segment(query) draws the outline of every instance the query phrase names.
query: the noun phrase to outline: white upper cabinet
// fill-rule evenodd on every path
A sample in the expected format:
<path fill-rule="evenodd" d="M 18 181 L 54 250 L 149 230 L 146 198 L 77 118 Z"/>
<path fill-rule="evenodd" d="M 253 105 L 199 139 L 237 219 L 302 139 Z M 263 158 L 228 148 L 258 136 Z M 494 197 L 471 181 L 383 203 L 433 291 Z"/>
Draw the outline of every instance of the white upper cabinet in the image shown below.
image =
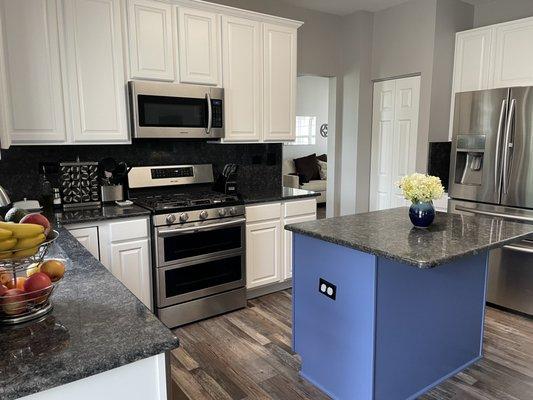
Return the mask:
<path fill-rule="evenodd" d="M 222 43 L 223 65 L 223 76 L 225 100 L 225 141 L 260 141 L 262 137 L 262 76 L 261 23 L 242 18 L 222 16 Z"/>
<path fill-rule="evenodd" d="M 175 81 L 173 49 L 172 7 L 170 4 L 152 0 L 128 0 L 128 15 L 129 27 L 128 31 L 129 41 L 130 73 L 132 79 L 148 79 L 170 81 Z"/>
<path fill-rule="evenodd" d="M 217 14 L 200 10 L 178 7 L 178 28 L 179 48 L 178 53 L 180 72 L 180 81 L 184 83 L 215 85 L 219 84 L 219 74 L 220 64 L 219 60 L 220 46 L 219 26 Z"/>
<path fill-rule="evenodd" d="M 2 147 L 7 147 L 11 138 L 13 143 L 38 142 L 42 141 L 53 142 L 63 142 L 66 138 L 62 73 L 58 25 L 58 3 L 54 0 L 4 0 L 0 2 L 1 10 L 2 38 L 1 65 L 2 113 L 4 117 Z"/>
<path fill-rule="evenodd" d="M 533 17 L 528 19 L 515 21 L 498 25 L 495 29 L 496 37 L 495 46 L 494 67 L 493 82 L 492 87 L 526 86 L 533 85 Z"/>
<path fill-rule="evenodd" d="M 263 114 L 264 136 L 264 141 L 282 141 L 295 139 L 295 119 L 297 59 L 296 54 L 296 28 L 265 23 L 263 29 L 264 41 L 263 45 L 264 67 L 264 110 Z"/>
<path fill-rule="evenodd" d="M 457 34 L 454 67 L 454 92 L 459 92 L 488 89 L 490 85 L 490 69 L 493 28 L 483 28 L 470 31 L 462 32 Z"/>
<path fill-rule="evenodd" d="M 69 0 L 64 2 L 67 60 L 73 128 L 74 142 L 128 142 L 126 107 L 126 91 L 121 27 L 120 0 Z"/>

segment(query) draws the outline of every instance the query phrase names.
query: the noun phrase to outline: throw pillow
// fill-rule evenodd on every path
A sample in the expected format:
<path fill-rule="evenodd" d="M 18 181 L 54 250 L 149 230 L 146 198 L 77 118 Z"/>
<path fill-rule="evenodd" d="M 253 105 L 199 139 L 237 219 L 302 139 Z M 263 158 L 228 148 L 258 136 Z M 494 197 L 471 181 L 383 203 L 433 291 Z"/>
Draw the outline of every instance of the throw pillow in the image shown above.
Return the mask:
<path fill-rule="evenodd" d="M 318 162 L 320 170 L 320 179 L 323 180 L 327 180 L 327 162 L 325 162 L 318 160 Z"/>
<path fill-rule="evenodd" d="M 317 156 L 317 158 L 318 160 L 323 162 L 327 162 L 327 154 L 323 154 L 319 156 Z"/>
<path fill-rule="evenodd" d="M 307 182 L 312 180 L 316 180 L 320 179 L 320 175 L 318 163 L 316 158 L 316 154 L 312 154 L 305 157 L 294 159 L 294 162 L 297 173 L 303 177 Z"/>

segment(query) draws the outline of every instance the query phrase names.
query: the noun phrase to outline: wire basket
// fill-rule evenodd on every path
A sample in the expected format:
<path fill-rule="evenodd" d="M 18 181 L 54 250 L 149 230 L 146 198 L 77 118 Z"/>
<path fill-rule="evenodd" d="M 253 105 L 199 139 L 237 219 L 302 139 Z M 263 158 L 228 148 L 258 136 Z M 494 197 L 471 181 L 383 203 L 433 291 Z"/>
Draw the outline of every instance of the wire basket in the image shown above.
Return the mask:
<path fill-rule="evenodd" d="M 8 296 L 5 295 L 0 297 L 0 324 L 11 325 L 28 321 L 43 316 L 52 310 L 52 306 L 50 298 L 55 286 L 60 281 L 58 280 L 49 286 L 36 291 L 28 292 L 12 293 Z M 48 236 L 45 241 L 37 247 L 34 254 L 24 257 L 10 257 L 16 250 L 28 250 L 26 249 L 15 249 L 0 252 L 0 282 L 5 283 L 9 282 L 12 289 L 20 289 L 22 284 L 26 279 L 30 270 L 37 268 L 43 262 L 51 244 L 58 238 L 59 234 L 55 229 Z"/>

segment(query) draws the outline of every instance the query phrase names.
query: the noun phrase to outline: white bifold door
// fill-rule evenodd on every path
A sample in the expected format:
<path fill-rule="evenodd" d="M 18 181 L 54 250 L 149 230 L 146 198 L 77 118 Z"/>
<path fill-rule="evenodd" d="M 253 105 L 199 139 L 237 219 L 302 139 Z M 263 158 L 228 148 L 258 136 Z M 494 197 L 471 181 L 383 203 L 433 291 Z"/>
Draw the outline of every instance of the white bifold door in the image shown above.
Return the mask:
<path fill-rule="evenodd" d="M 374 85 L 373 100 L 371 166 L 370 198 L 369 211 L 379 210 L 408 205 L 398 187 L 399 180 L 404 176 L 415 172 L 419 109 L 420 76 L 376 82 Z"/>

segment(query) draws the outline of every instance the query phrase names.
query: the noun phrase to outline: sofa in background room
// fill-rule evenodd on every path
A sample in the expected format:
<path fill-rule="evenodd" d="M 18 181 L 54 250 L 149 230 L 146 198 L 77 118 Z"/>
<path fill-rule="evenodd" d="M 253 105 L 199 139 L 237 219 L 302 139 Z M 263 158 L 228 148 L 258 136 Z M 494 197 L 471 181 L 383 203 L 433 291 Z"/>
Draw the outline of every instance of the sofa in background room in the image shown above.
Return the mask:
<path fill-rule="evenodd" d="M 283 162 L 283 185 L 287 187 L 308 190 L 320 193 L 320 195 L 317 199 L 317 204 L 322 204 L 326 203 L 327 173 L 327 155 L 325 154 L 318 156 L 312 154 L 305 157 L 294 159 L 285 159 Z"/>

